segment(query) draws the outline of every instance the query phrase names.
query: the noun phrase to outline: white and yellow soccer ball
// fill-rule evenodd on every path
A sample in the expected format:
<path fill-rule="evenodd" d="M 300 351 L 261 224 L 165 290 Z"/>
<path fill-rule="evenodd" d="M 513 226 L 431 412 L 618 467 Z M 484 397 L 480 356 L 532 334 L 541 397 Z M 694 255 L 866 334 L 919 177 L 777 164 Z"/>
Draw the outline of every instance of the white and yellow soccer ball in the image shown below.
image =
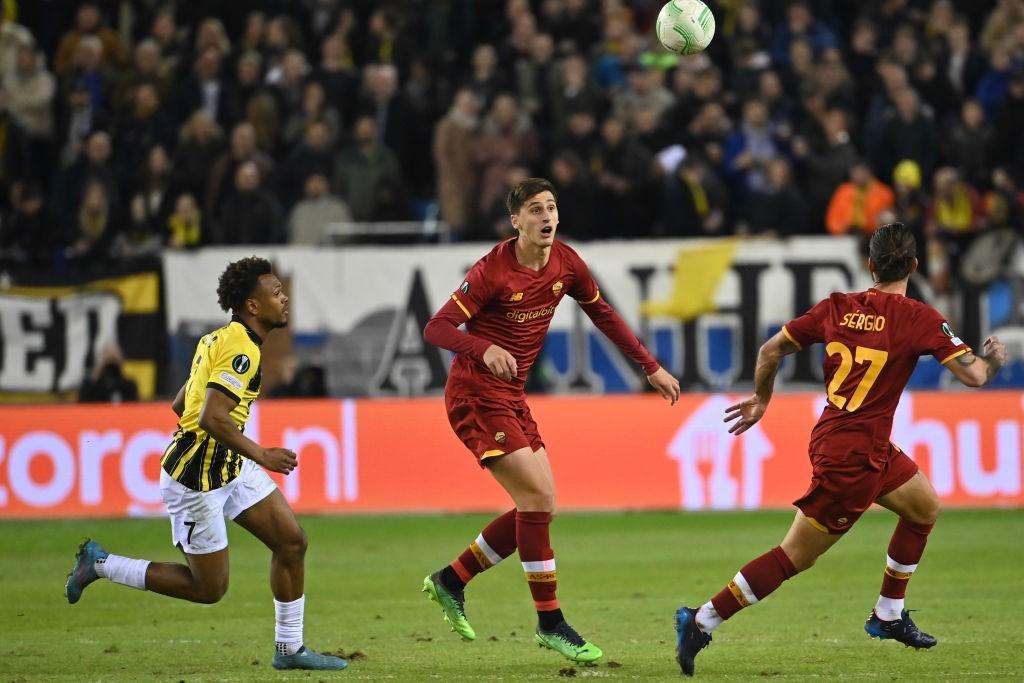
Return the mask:
<path fill-rule="evenodd" d="M 700 0 L 670 0 L 661 10 L 657 18 L 655 28 L 657 37 L 663 46 L 671 52 L 683 55 L 697 54 L 707 48 L 714 36 L 716 25 L 715 18 L 709 7 Z"/>

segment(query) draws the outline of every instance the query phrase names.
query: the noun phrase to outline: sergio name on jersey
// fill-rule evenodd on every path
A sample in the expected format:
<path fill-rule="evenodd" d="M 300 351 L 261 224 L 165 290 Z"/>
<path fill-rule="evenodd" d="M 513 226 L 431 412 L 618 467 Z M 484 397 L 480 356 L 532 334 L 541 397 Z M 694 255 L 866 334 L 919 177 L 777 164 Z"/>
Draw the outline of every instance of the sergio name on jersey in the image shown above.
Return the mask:
<path fill-rule="evenodd" d="M 244 456 L 229 450 L 206 433 L 199 425 L 199 416 L 203 407 L 207 389 L 212 388 L 225 394 L 237 402 L 230 415 L 241 432 L 248 418 L 251 404 L 258 396 L 261 383 L 260 360 L 260 338 L 236 316 L 230 323 L 202 337 L 197 346 L 185 392 L 185 408 L 172 441 L 162 458 L 161 465 L 170 476 L 188 488 L 198 491 L 210 491 L 225 485 L 238 476 Z"/>

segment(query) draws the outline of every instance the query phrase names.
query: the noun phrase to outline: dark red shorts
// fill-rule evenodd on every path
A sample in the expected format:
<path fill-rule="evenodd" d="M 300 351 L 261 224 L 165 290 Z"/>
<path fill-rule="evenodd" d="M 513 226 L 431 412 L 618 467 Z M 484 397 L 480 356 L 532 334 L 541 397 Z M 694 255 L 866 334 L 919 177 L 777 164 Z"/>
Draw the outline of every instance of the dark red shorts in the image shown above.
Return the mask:
<path fill-rule="evenodd" d="M 890 493 L 911 479 L 918 471 L 918 465 L 890 442 L 888 456 L 874 461 L 857 454 L 841 455 L 811 454 L 812 478 L 807 492 L 794 502 L 815 527 L 832 534 L 842 534 L 849 530 L 861 515 L 880 497 Z"/>
<path fill-rule="evenodd" d="M 449 421 L 456 435 L 476 457 L 482 467 L 486 459 L 506 454 L 525 447 L 535 451 L 545 446 L 525 400 L 511 401 L 483 401 L 479 399 L 445 397 L 445 402 Z"/>

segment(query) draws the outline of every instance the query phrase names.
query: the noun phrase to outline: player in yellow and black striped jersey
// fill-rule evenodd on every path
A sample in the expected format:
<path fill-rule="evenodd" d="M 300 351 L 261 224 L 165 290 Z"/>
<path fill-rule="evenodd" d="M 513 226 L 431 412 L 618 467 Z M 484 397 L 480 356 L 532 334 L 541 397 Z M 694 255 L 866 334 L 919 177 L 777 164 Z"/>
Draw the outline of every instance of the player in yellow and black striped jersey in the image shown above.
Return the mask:
<path fill-rule="evenodd" d="M 199 603 L 216 603 L 227 590 L 229 569 L 225 517 L 230 518 L 265 543 L 273 553 L 270 581 L 275 603 L 276 643 L 272 665 L 278 669 L 338 670 L 348 666 L 344 659 L 315 652 L 303 646 L 304 562 L 307 539 L 287 502 L 263 468 L 287 475 L 298 464 L 294 452 L 283 448 L 264 448 L 242 434 L 251 406 L 261 390 L 260 345 L 270 331 L 288 325 L 288 298 L 267 260 L 251 257 L 229 264 L 219 280 L 217 292 L 220 306 L 233 314 L 230 323 L 202 337 L 193 358 L 188 380 L 175 397 L 172 407 L 180 420 L 172 442 L 163 455 L 160 489 L 171 520 L 173 541 L 185 554 L 189 564 L 157 563 L 110 554 L 91 539 L 82 544 L 64 590 L 70 603 L 78 602 L 85 587 L 99 578 Z"/>
<path fill-rule="evenodd" d="M 234 315 L 230 323 L 201 338 L 192 361 L 189 379 L 184 386 L 184 409 L 174 439 L 162 458 L 162 467 L 171 477 L 192 490 L 209 491 L 223 486 L 239 476 L 243 457 L 209 435 L 200 425 L 200 414 L 207 390 L 220 391 L 235 403 L 229 415 L 239 430 L 244 430 L 252 401 L 257 398 L 261 386 L 260 353 L 261 338 L 239 317 Z"/>

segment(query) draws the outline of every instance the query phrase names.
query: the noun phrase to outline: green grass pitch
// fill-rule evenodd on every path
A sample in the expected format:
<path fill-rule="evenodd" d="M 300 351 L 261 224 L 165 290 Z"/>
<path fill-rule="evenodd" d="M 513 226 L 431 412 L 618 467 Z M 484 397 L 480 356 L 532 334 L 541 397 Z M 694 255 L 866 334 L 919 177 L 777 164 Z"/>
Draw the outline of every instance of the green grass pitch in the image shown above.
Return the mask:
<path fill-rule="evenodd" d="M 476 579 L 468 590 L 467 610 L 479 640 L 464 644 L 447 629 L 437 608 L 419 592 L 422 577 L 460 552 L 486 522 L 486 516 L 356 517 L 309 517 L 302 519 L 308 533 L 306 640 L 315 649 L 364 653 L 340 674 L 277 672 L 272 669 L 273 610 L 267 582 L 268 552 L 239 528 L 231 526 L 232 584 L 223 602 L 209 607 L 189 604 L 103 582 L 91 585 L 78 605 L 68 606 L 61 587 L 77 544 L 88 533 L 116 553 L 159 560 L 176 560 L 166 520 L 0 522 L 0 681 L 55 681 L 444 680 L 561 680 L 565 677 L 629 680 L 680 680 L 674 655 L 673 611 L 681 604 L 696 605 L 718 590 L 743 563 L 779 542 L 793 515 L 779 511 L 755 513 L 560 514 L 552 530 L 559 568 L 559 596 L 569 621 L 606 651 L 604 660 L 594 667 L 572 666 L 530 640 L 534 622 L 528 590 L 515 557 Z M 1024 545 L 1024 510 L 944 511 L 908 593 L 918 624 L 939 638 L 939 646 L 925 653 L 867 638 L 861 627 L 876 598 L 894 517 L 884 512 L 869 513 L 816 567 L 784 585 L 775 595 L 726 623 L 697 660 L 697 677 L 709 680 L 1024 680 Z"/>

